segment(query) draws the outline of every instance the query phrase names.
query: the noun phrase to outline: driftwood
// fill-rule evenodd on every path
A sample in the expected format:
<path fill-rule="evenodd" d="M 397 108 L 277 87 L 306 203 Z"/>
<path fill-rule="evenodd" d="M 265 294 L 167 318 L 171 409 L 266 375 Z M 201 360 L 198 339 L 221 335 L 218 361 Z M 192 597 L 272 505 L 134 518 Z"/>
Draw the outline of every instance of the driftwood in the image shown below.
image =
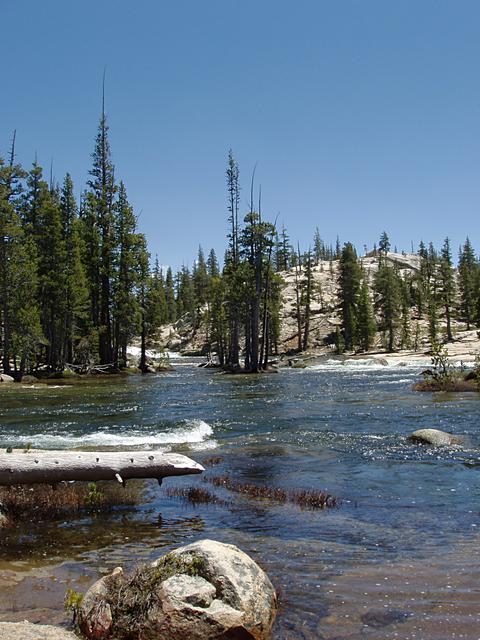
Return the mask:
<path fill-rule="evenodd" d="M 116 363 L 112 363 L 101 365 L 89 363 L 79 364 L 81 365 L 76 364 L 66 363 L 65 365 L 66 369 L 68 369 L 79 374 L 104 374 L 119 370 L 118 369 L 118 365 Z"/>
<path fill-rule="evenodd" d="M 24 452 L 0 453 L 0 485 L 11 485 L 45 483 L 54 485 L 63 481 L 85 481 L 116 480 L 123 484 L 130 478 L 156 478 L 160 483 L 164 477 L 197 474 L 201 473 L 204 469 L 201 465 L 184 455 L 151 451 L 106 452 L 58 451 L 30 451 Z"/>

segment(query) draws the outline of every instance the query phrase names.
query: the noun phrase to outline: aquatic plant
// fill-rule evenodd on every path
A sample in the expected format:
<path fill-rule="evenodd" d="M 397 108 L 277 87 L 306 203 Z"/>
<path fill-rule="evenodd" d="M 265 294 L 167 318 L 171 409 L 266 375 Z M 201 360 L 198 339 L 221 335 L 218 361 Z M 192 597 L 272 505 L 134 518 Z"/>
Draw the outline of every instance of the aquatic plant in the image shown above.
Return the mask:
<path fill-rule="evenodd" d="M 87 504 L 92 505 L 96 505 L 100 504 L 102 500 L 104 495 L 98 488 L 96 482 L 90 482 L 87 486 L 87 493 L 85 499 Z"/>
<path fill-rule="evenodd" d="M 188 502 L 195 505 L 200 504 L 216 504 L 223 502 L 216 495 L 209 491 L 200 487 L 190 486 L 188 487 L 171 487 L 166 490 L 166 494 L 170 497 L 177 497 L 185 499 Z"/>
<path fill-rule="evenodd" d="M 202 481 L 212 483 L 214 486 L 221 487 L 233 492 L 243 494 L 253 498 L 265 499 L 280 503 L 292 503 L 307 509 L 320 509 L 337 507 L 340 504 L 338 499 L 324 491 L 299 489 L 289 490 L 277 487 L 260 486 L 252 483 L 243 483 L 235 481 L 227 476 L 217 476 L 213 477 L 204 477 Z"/>
<path fill-rule="evenodd" d="M 78 617 L 78 613 L 83 599 L 83 594 L 74 590 L 75 589 L 68 588 L 65 594 L 64 601 L 64 607 L 65 611 L 72 613 L 72 625 L 75 625 Z"/>
<path fill-rule="evenodd" d="M 202 460 L 202 465 L 205 467 L 210 467 L 215 466 L 219 464 L 223 461 L 223 457 L 221 456 L 211 456 Z"/>
<path fill-rule="evenodd" d="M 10 520 L 22 520 L 34 518 L 54 518 L 61 514 L 78 512 L 83 510 L 96 511 L 100 508 L 104 510 L 119 505 L 133 505 L 139 502 L 139 487 L 144 485 L 140 483 L 133 483 L 125 489 L 112 482 L 101 483 L 101 490 L 93 483 L 80 483 L 62 483 L 55 487 L 43 484 L 33 485 L 22 485 L 0 488 L 0 502 L 4 511 L 8 516 Z M 91 485 L 95 485 L 94 489 Z"/>

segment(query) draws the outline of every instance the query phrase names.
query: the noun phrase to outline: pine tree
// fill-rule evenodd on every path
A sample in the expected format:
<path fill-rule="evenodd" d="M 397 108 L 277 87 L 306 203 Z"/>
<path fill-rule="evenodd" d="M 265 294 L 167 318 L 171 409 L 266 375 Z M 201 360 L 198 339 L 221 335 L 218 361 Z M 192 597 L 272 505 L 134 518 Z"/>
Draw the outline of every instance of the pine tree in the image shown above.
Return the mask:
<path fill-rule="evenodd" d="M 324 244 L 321 238 L 320 233 L 318 227 L 316 227 L 314 238 L 314 252 L 315 264 L 318 265 L 324 256 Z"/>
<path fill-rule="evenodd" d="M 98 298 L 95 302 L 93 324 L 99 328 L 99 356 L 101 364 L 109 364 L 114 360 L 111 310 L 112 312 L 112 283 L 114 272 L 115 239 L 114 220 L 114 200 L 116 189 L 108 135 L 108 126 L 103 103 L 102 110 L 94 151 L 92 155 L 93 162 L 88 183 L 89 190 L 89 197 L 86 204 L 89 209 L 93 225 L 98 232 L 94 240 L 98 241 L 98 264 L 94 264 L 92 271 L 93 280 L 91 284 L 93 297 Z"/>
<path fill-rule="evenodd" d="M 210 357 L 213 349 L 216 351 L 221 368 L 225 366 L 227 361 L 228 335 L 228 321 L 225 308 L 225 292 L 224 290 L 225 280 L 218 275 L 211 277 L 210 286 L 208 326 L 209 344 L 208 348 Z"/>
<path fill-rule="evenodd" d="M 442 248 L 439 266 L 439 271 L 441 291 L 440 295 L 443 306 L 445 310 L 447 341 L 452 341 L 453 337 L 451 321 L 452 313 L 452 308 L 455 295 L 455 283 L 453 266 L 450 247 L 449 239 L 446 238 Z"/>
<path fill-rule="evenodd" d="M 177 308 L 175 296 L 173 275 L 171 267 L 168 267 L 167 269 L 165 281 L 165 295 L 167 307 L 167 321 L 170 323 L 174 323 L 177 319 Z"/>
<path fill-rule="evenodd" d="M 339 289 L 339 295 L 341 303 L 342 317 L 342 330 L 345 350 L 353 350 L 358 343 L 358 307 L 361 279 L 361 270 L 355 249 L 350 242 L 345 244 L 340 256 Z"/>
<path fill-rule="evenodd" d="M 67 363 L 74 363 L 76 346 L 81 337 L 87 335 L 90 329 L 88 321 L 89 312 L 88 288 L 82 258 L 82 232 L 73 191 L 73 181 L 67 172 L 63 184 L 60 199 L 60 204 L 63 234 L 66 250 L 65 293 L 66 308 L 65 321 L 63 354 Z"/>
<path fill-rule="evenodd" d="M 337 235 L 335 248 L 334 259 L 339 260 L 341 257 L 342 252 L 340 240 L 338 235 Z"/>
<path fill-rule="evenodd" d="M 159 327 L 167 322 L 168 315 L 163 278 L 162 272 L 159 265 L 158 258 L 156 258 L 154 270 L 149 278 L 146 295 L 146 320 L 148 329 L 147 336 L 147 346 L 154 346 Z"/>
<path fill-rule="evenodd" d="M 112 309 L 114 330 L 113 361 L 125 367 L 127 359 L 127 347 L 130 340 L 135 336 L 139 326 L 140 312 L 136 295 L 136 289 L 139 277 L 139 264 L 140 254 L 143 249 L 143 238 L 139 237 L 136 228 L 136 219 L 132 208 L 128 200 L 124 183 L 120 182 L 118 192 L 118 199 L 114 206 L 115 237 L 116 236 L 115 244 L 118 248 L 116 259 L 116 276 L 112 286 L 114 292 Z M 113 271 L 110 277 L 113 278 Z"/>
<path fill-rule="evenodd" d="M 461 300 L 461 310 L 463 318 L 467 325 L 468 331 L 475 322 L 476 298 L 476 283 L 478 266 L 472 245 L 468 236 L 460 252 L 458 269 L 459 271 L 459 280 Z"/>
<path fill-rule="evenodd" d="M 219 277 L 220 273 L 218 262 L 214 249 L 212 248 L 210 251 L 207 261 L 207 272 L 210 278 Z"/>
<path fill-rule="evenodd" d="M 402 278 L 400 283 L 401 309 L 401 330 L 400 349 L 410 349 L 411 347 L 410 315 L 411 304 L 410 289 L 410 282 Z"/>
<path fill-rule="evenodd" d="M 380 237 L 378 248 L 380 255 L 385 255 L 389 252 L 391 247 L 389 239 L 387 234 L 384 230 Z"/>
<path fill-rule="evenodd" d="M 193 271 L 193 283 L 195 299 L 195 307 L 200 308 L 206 303 L 209 289 L 209 277 L 207 265 L 204 256 L 203 250 L 201 246 L 199 246 L 197 258 Z"/>
<path fill-rule="evenodd" d="M 286 271 L 290 268 L 291 264 L 291 259 L 292 249 L 290 245 L 290 241 L 286 230 L 283 225 L 280 235 L 277 235 L 276 247 L 275 256 L 275 263 L 276 271 Z"/>
<path fill-rule="evenodd" d="M 374 285 L 376 296 L 376 306 L 381 319 L 380 328 L 386 335 L 386 345 L 389 352 L 393 351 L 395 346 L 397 331 L 400 321 L 401 297 L 401 281 L 395 267 L 389 265 L 385 259 L 381 257 L 379 263 L 379 267 L 374 279 Z M 386 249 L 382 249 L 383 255 Z"/>
<path fill-rule="evenodd" d="M 226 173 L 227 184 L 229 221 L 231 226 L 231 231 L 229 235 L 229 242 L 225 264 L 224 275 L 226 279 L 226 286 L 225 290 L 229 328 L 229 344 L 227 358 L 228 365 L 233 369 L 237 369 L 239 365 L 240 351 L 240 311 L 238 295 L 238 286 L 240 267 L 239 245 L 240 241 L 240 233 L 238 216 L 239 212 L 240 192 L 238 164 L 233 156 L 232 150 L 230 148 Z"/>
<path fill-rule="evenodd" d="M 65 331 L 67 316 L 67 301 L 65 296 L 67 288 L 67 251 L 63 230 L 61 210 L 59 199 L 55 193 L 51 193 L 46 182 L 40 179 L 37 199 L 39 228 L 36 238 L 38 259 L 37 265 L 38 283 L 38 299 L 43 332 L 47 340 L 46 347 L 46 365 L 53 371 L 63 370 L 65 363 L 64 347 L 65 343 Z"/>
<path fill-rule="evenodd" d="M 195 295 L 192 277 L 188 268 L 183 264 L 181 269 L 177 275 L 177 294 L 176 301 L 177 311 L 179 315 L 189 314 L 192 321 L 195 319 Z"/>
<path fill-rule="evenodd" d="M 366 352 L 370 350 L 373 345 L 376 331 L 376 325 L 374 316 L 372 303 L 370 299 L 368 286 L 364 277 L 361 283 L 358 296 L 357 315 L 357 324 L 358 342 L 361 350 Z"/>
<path fill-rule="evenodd" d="M 12 354 L 11 347 L 13 324 L 11 301 L 11 297 L 14 292 L 12 286 L 16 261 L 16 254 L 23 242 L 23 233 L 20 220 L 16 210 L 22 191 L 21 180 L 25 175 L 21 167 L 14 162 L 14 147 L 12 143 L 11 161 L 9 165 L 0 157 L 0 333 L 2 358 L 1 359 L 3 371 L 7 374 L 11 373 L 10 360 Z"/>
<path fill-rule="evenodd" d="M 311 307 L 313 288 L 313 260 L 310 249 L 306 255 L 304 260 L 305 272 L 305 277 L 302 288 L 302 293 L 304 312 L 304 320 L 303 341 L 302 346 L 303 352 L 307 350 L 309 342 L 311 311 Z"/>
<path fill-rule="evenodd" d="M 15 266 L 10 272 L 7 292 L 11 332 L 10 337 L 10 349 L 5 355 L 13 360 L 13 374 L 16 380 L 21 380 L 26 372 L 35 369 L 38 363 L 40 349 L 45 344 L 45 340 L 40 323 L 40 315 L 36 302 L 37 296 L 36 251 L 34 241 L 25 236 L 22 231 L 17 229 L 18 233 L 12 240 L 10 254 L 15 262 Z M 9 366 L 5 372 L 10 371 Z"/>
<path fill-rule="evenodd" d="M 254 374 L 266 367 L 269 351 L 268 337 L 269 333 L 269 317 L 268 308 L 272 293 L 271 284 L 273 271 L 272 258 L 272 252 L 276 230 L 274 224 L 262 221 L 260 201 L 256 212 L 253 202 L 253 178 L 252 181 L 250 210 L 245 217 L 241 240 L 242 255 L 244 263 L 242 267 L 243 279 L 245 283 L 245 293 L 243 297 L 245 308 L 245 367 Z"/>
<path fill-rule="evenodd" d="M 148 306 L 148 288 L 150 272 L 149 263 L 150 257 L 147 249 L 145 240 L 143 236 L 139 234 L 138 286 L 137 290 L 140 318 L 140 336 L 141 342 L 139 368 L 143 375 L 148 372 L 147 357 L 146 355 L 147 343 L 151 330 L 148 324 L 148 317 L 149 313 Z"/>

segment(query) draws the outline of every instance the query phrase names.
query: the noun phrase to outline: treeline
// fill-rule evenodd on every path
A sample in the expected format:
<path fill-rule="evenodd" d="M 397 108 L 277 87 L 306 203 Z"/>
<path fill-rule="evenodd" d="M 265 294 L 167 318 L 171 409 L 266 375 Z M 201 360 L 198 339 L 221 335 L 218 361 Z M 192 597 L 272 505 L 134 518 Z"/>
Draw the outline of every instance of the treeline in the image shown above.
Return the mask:
<path fill-rule="evenodd" d="M 122 181 L 117 182 L 111 157 L 106 116 L 102 113 L 95 142 L 88 182 L 78 205 L 74 196 L 74 185 L 68 173 L 60 185 L 44 179 L 41 166 L 35 161 L 29 171 L 24 170 L 15 160 L 15 139 L 7 159 L 0 158 L 0 355 L 3 372 L 20 379 L 25 372 L 62 371 L 68 366 L 82 368 L 97 364 L 105 370 L 113 370 L 126 365 L 128 342 L 140 334 L 142 341 L 141 369 L 146 369 L 145 349 L 149 339 L 163 320 L 158 268 L 151 278 L 150 259 L 145 238 L 137 229 L 137 221 Z"/>
<path fill-rule="evenodd" d="M 417 251 L 418 263 L 414 268 L 406 268 L 399 257 L 390 255 L 390 244 L 387 234 L 383 232 L 378 247 L 369 254 L 378 258 L 378 268 L 371 274 L 365 268 L 351 243 L 345 243 L 339 261 L 339 299 L 341 307 L 341 329 L 337 330 L 336 341 L 338 351 L 349 350 L 369 350 L 373 345 L 376 332 L 381 332 L 384 347 L 388 352 L 397 349 L 418 349 L 421 336 L 421 325 L 427 325 L 427 333 L 431 344 L 453 341 L 453 321 L 462 323 L 466 330 L 480 326 L 480 265 L 468 237 L 459 251 L 457 270 L 453 264 L 450 240 L 446 238 L 439 252 L 431 242 L 427 247 L 422 241 Z"/>

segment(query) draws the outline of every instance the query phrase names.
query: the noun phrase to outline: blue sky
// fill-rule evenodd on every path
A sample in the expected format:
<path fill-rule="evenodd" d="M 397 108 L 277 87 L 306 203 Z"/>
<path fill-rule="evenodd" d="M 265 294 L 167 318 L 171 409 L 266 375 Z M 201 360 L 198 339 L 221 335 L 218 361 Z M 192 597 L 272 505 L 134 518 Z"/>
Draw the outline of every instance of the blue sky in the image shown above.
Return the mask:
<path fill-rule="evenodd" d="M 283 0 L 136 0 L 85 0 L 81 2 L 0 0 L 0 37 L 3 55 L 0 108 L 0 154 L 6 154 L 13 129 L 17 129 L 17 158 L 28 167 L 37 151 L 39 162 L 48 168 L 52 159 L 57 180 L 70 170 L 79 193 L 86 180 L 100 109 L 102 72 L 107 68 L 106 101 L 116 173 L 124 181 L 151 250 L 166 265 L 191 264 L 199 244 L 223 254 L 227 226 L 225 166 L 230 146 L 239 162 L 246 211 L 249 177 L 256 163 L 265 214 L 285 224 L 293 241 L 308 249 L 317 225 L 326 241 L 351 240 L 359 247 L 371 246 L 385 228 L 399 249 L 431 238 L 438 246 L 448 234 L 455 248 L 468 234 L 478 248 L 480 195 L 480 2 L 463 0 L 301 0 L 287 2 Z"/>

